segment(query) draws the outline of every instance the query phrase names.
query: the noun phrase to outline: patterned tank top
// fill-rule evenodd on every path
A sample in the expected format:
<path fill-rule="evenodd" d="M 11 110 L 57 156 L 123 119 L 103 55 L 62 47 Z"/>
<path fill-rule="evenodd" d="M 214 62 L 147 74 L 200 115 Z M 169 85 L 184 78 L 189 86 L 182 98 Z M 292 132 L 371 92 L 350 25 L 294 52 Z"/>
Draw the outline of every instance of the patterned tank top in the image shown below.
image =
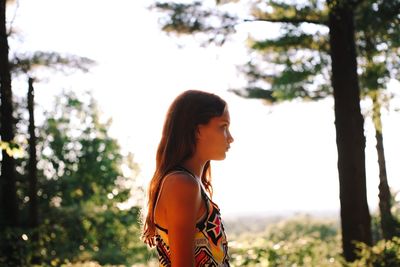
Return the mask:
<path fill-rule="evenodd" d="M 195 265 L 197 267 L 225 267 L 229 266 L 228 243 L 225 232 L 224 226 L 222 222 L 219 208 L 207 195 L 202 185 L 201 186 L 201 195 L 205 202 L 207 211 L 196 223 L 196 230 L 194 243 Z M 155 237 L 160 267 L 171 267 L 171 261 L 168 238 L 168 230 L 156 224 L 156 233 Z M 166 175 L 168 175 L 174 172 L 183 171 L 189 173 L 197 182 L 197 178 L 189 171 L 183 167 L 179 166 Z M 164 179 L 159 192 L 161 192 L 165 177 Z M 160 194 L 157 197 L 156 204 L 157 204 Z"/>

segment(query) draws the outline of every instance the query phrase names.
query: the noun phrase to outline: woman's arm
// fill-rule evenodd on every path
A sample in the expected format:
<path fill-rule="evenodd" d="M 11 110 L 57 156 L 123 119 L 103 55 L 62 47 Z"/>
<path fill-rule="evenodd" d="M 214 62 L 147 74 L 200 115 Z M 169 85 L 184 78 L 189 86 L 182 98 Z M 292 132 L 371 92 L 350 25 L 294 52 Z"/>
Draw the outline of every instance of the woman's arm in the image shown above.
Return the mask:
<path fill-rule="evenodd" d="M 194 238 L 197 213 L 201 204 L 200 185 L 191 177 L 186 174 L 173 174 L 168 179 L 164 188 L 166 213 L 168 232 L 168 237 L 171 255 L 171 261 L 172 267 L 195 267 L 194 254 Z"/>

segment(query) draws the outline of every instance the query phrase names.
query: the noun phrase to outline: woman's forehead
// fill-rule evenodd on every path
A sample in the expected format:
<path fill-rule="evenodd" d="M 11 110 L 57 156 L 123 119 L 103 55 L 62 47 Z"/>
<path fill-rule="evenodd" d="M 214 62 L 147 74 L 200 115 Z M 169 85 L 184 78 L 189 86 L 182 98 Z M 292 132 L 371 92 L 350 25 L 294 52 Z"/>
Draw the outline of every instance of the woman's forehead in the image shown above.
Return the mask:
<path fill-rule="evenodd" d="M 227 108 L 221 116 L 213 117 L 211 120 L 215 122 L 225 122 L 230 123 L 230 121 L 229 110 L 228 112 Z"/>

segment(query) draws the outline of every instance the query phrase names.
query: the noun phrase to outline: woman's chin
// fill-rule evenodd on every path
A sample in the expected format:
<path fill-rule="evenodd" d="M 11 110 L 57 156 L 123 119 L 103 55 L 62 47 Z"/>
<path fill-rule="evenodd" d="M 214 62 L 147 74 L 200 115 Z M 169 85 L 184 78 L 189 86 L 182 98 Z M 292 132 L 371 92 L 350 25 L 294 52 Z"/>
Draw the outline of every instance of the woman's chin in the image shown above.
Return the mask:
<path fill-rule="evenodd" d="M 213 160 L 215 160 L 220 161 L 225 159 L 226 157 L 226 152 L 225 152 L 219 156 L 214 158 Z"/>

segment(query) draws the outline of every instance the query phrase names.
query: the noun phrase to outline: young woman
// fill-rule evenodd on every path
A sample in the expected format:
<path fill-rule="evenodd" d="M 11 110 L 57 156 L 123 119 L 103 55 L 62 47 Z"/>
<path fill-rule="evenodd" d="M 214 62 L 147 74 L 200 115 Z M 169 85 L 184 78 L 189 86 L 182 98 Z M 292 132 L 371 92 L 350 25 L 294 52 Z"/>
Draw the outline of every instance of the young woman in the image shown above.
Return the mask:
<path fill-rule="evenodd" d="M 182 93 L 175 99 L 168 110 L 164 124 L 161 140 L 158 147 L 156 158 L 156 169 L 148 189 L 148 213 L 144 224 L 143 235 L 144 242 L 151 247 L 156 246 L 159 257 L 160 266 L 177 267 L 229 266 L 228 245 L 218 206 L 212 200 L 211 169 L 210 160 L 224 160 L 233 138 L 229 132 L 230 118 L 226 102 L 217 95 L 197 90 L 190 90 Z"/>

